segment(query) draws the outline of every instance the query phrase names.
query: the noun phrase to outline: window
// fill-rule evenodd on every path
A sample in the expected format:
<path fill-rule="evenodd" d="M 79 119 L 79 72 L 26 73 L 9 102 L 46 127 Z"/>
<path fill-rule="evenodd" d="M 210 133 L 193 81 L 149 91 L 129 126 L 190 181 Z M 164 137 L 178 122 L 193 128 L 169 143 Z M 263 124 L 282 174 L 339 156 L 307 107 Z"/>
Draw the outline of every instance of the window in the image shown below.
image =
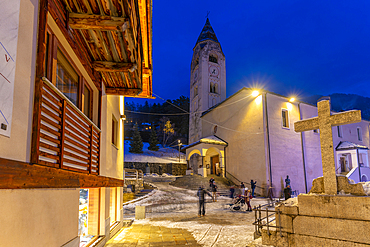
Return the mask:
<path fill-rule="evenodd" d="M 216 82 L 214 85 L 214 93 L 218 93 L 218 85 Z"/>
<path fill-rule="evenodd" d="M 214 86 L 212 82 L 210 84 L 210 92 L 213 93 L 214 91 Z"/>
<path fill-rule="evenodd" d="M 194 91 L 194 96 L 197 96 L 198 94 L 198 86 L 195 86 Z"/>
<path fill-rule="evenodd" d="M 217 57 L 214 55 L 210 55 L 209 57 L 209 61 L 215 63 L 219 62 L 217 61 Z"/>
<path fill-rule="evenodd" d="M 285 128 L 289 128 L 289 121 L 288 110 L 284 109 L 282 109 L 282 127 Z"/>
<path fill-rule="evenodd" d="M 362 141 L 362 129 L 359 127 L 357 127 L 357 133 L 358 141 Z"/>
<path fill-rule="evenodd" d="M 82 106 L 83 112 L 87 117 L 91 119 L 92 117 L 92 90 L 85 82 L 82 97 Z"/>
<path fill-rule="evenodd" d="M 117 138 L 118 140 L 117 136 L 118 132 L 117 134 L 118 130 L 118 122 L 114 116 L 113 114 L 112 116 L 112 145 L 113 143 L 116 147 L 117 145 Z"/>
<path fill-rule="evenodd" d="M 59 48 L 57 52 L 56 83 L 56 87 L 70 100 L 77 106 L 78 102 L 78 95 L 79 77 L 78 75 Z"/>
<path fill-rule="evenodd" d="M 100 192 L 99 188 L 92 188 L 88 189 L 80 189 L 79 206 L 78 234 L 80 237 L 80 247 L 86 246 L 90 243 L 94 241 L 98 238 L 99 230 L 99 209 L 100 211 L 99 202 Z"/>
<path fill-rule="evenodd" d="M 76 106 L 89 118 L 92 119 L 93 111 L 93 90 L 84 79 L 79 71 L 78 71 L 67 53 L 61 45 L 56 37 L 48 27 L 46 38 L 45 70 L 45 77 L 47 78 Z"/>
<path fill-rule="evenodd" d="M 337 126 L 337 134 L 339 138 L 342 138 L 342 130 L 341 126 Z"/>

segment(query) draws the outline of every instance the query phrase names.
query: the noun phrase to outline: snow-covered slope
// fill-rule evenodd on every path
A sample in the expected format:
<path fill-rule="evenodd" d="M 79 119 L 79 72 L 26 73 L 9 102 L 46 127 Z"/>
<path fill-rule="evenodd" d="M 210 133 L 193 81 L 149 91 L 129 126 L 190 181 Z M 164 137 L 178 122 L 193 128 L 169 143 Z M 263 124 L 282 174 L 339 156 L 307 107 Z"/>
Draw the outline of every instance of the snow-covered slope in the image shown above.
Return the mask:
<path fill-rule="evenodd" d="M 124 150 L 124 161 L 127 162 L 137 162 L 160 163 L 179 163 L 179 151 L 173 148 L 161 148 L 157 151 L 154 151 L 148 150 L 149 144 L 144 142 L 143 149 L 143 153 L 139 154 L 129 152 L 130 142 L 131 141 L 125 141 Z M 186 163 L 185 156 L 182 152 L 181 155 L 181 163 Z"/>

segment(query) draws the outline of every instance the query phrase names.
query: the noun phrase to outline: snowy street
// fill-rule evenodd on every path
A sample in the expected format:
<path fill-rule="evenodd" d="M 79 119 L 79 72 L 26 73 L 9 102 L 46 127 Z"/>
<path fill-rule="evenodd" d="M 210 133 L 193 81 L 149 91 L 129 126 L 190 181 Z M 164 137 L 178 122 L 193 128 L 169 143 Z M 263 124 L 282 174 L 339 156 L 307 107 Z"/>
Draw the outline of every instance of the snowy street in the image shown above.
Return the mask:
<path fill-rule="evenodd" d="M 217 202 L 212 202 L 211 198 L 207 195 L 206 212 L 206 217 L 198 217 L 198 200 L 195 190 L 189 190 L 176 187 L 169 185 L 168 182 L 152 182 L 159 189 L 153 191 L 150 196 L 138 202 L 124 206 L 125 215 L 134 218 L 135 205 L 147 206 L 147 214 L 145 220 L 135 220 L 131 227 L 140 226 L 149 226 L 162 227 L 174 229 L 182 229 L 188 231 L 194 238 L 198 246 L 262 246 L 261 239 L 253 240 L 254 227 L 252 223 L 254 220 L 254 212 L 238 211 L 231 211 L 228 205 L 232 199 L 221 196 L 217 198 Z M 254 198 L 251 203 L 252 207 L 268 202 L 264 199 Z M 125 239 L 125 234 L 130 231 L 126 229 L 117 235 L 119 239 Z M 140 241 L 136 244 L 130 243 L 130 246 L 141 246 Z M 107 245 L 113 247 L 114 240 Z"/>

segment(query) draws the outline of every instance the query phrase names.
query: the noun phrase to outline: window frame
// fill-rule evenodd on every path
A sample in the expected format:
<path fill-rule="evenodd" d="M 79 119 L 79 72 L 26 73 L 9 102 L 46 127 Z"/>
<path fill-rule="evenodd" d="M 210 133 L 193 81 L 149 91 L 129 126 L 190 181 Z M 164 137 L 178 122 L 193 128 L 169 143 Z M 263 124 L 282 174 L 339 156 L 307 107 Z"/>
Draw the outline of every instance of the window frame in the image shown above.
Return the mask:
<path fill-rule="evenodd" d="M 289 110 L 284 108 L 281 108 L 281 124 L 282 128 L 286 129 L 290 129 L 290 123 L 289 114 Z M 286 112 L 287 119 L 286 124 L 287 122 L 287 126 L 284 126 L 284 121 L 283 112 Z"/>
<path fill-rule="evenodd" d="M 361 127 L 357 127 L 356 132 L 358 141 L 362 141 L 361 142 L 363 141 L 362 132 L 362 128 Z"/>
<path fill-rule="evenodd" d="M 91 121 L 93 117 L 93 102 L 94 95 L 93 97 L 94 92 L 91 86 L 87 83 L 85 79 L 83 78 L 82 92 L 81 97 L 81 110 Z M 90 95 L 89 106 L 90 104 L 89 111 L 89 115 L 86 115 L 85 112 L 84 105 L 85 89 L 85 85 L 88 90 L 89 90 Z"/>
<path fill-rule="evenodd" d="M 343 135 L 341 126 L 337 126 L 337 134 L 338 138 L 343 138 Z"/>
<path fill-rule="evenodd" d="M 56 80 L 57 70 L 56 72 L 57 64 L 57 53 L 59 48 L 63 55 L 79 77 L 78 82 L 77 91 L 78 89 L 77 96 L 77 102 L 76 107 L 79 109 L 91 120 L 93 119 L 94 97 L 93 98 L 94 91 L 93 89 L 83 76 L 75 63 L 49 26 L 47 26 L 46 35 L 48 37 L 46 45 L 47 47 L 47 52 L 45 56 L 45 77 L 56 87 Z M 90 104 L 90 117 L 84 113 L 83 104 L 82 99 L 83 101 L 84 86 L 86 85 L 90 91 L 91 95 Z"/>
<path fill-rule="evenodd" d="M 111 141 L 113 146 L 117 147 L 118 139 L 118 121 L 112 113 L 112 137 Z"/>

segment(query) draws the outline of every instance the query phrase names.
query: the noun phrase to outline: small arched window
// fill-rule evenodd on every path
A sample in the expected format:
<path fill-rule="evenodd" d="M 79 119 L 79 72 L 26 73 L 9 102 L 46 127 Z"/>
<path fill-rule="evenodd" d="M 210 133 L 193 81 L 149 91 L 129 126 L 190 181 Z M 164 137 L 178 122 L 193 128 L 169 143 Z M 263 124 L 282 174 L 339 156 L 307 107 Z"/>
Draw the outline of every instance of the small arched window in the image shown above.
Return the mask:
<path fill-rule="evenodd" d="M 211 81 L 210 86 L 210 92 L 213 93 L 214 91 L 214 85 Z"/>
<path fill-rule="evenodd" d="M 219 93 L 218 89 L 218 85 L 216 82 L 214 85 L 214 93 Z"/>
<path fill-rule="evenodd" d="M 215 63 L 219 62 L 218 61 L 216 56 L 211 54 L 209 57 L 209 61 Z"/>

